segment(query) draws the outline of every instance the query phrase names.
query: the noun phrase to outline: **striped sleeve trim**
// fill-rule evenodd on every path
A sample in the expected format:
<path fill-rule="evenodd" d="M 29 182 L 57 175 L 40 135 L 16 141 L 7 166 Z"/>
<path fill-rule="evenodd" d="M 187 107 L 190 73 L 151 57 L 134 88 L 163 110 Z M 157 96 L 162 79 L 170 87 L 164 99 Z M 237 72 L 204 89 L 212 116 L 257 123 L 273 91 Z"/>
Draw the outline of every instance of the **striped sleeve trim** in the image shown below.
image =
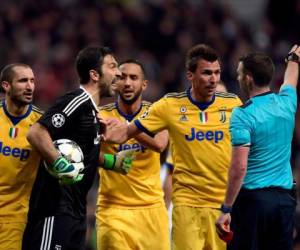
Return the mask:
<path fill-rule="evenodd" d="M 155 135 L 155 134 L 146 129 L 140 122 L 139 120 L 134 120 L 134 123 L 139 130 L 145 133 L 151 137 L 154 137 Z"/>
<path fill-rule="evenodd" d="M 182 98 L 187 97 L 187 95 L 186 90 L 185 92 L 176 93 L 176 92 L 173 93 L 169 93 L 164 96 L 164 97 L 169 98 Z"/>
<path fill-rule="evenodd" d="M 142 106 L 148 107 L 152 105 L 152 103 L 147 101 L 142 101 Z"/>
<path fill-rule="evenodd" d="M 103 106 L 99 106 L 98 108 L 101 112 L 101 110 L 110 111 L 114 109 L 116 109 L 116 104 L 114 103 L 109 103 L 111 104 L 107 104 Z"/>
<path fill-rule="evenodd" d="M 89 96 L 84 92 L 83 93 L 71 100 L 69 104 L 64 108 L 63 113 L 64 113 L 68 116 L 69 116 L 82 104 L 88 100 L 89 100 Z"/>
<path fill-rule="evenodd" d="M 237 98 L 237 95 L 236 95 L 232 93 L 218 92 L 216 92 L 215 95 L 219 97 L 228 98 Z"/>

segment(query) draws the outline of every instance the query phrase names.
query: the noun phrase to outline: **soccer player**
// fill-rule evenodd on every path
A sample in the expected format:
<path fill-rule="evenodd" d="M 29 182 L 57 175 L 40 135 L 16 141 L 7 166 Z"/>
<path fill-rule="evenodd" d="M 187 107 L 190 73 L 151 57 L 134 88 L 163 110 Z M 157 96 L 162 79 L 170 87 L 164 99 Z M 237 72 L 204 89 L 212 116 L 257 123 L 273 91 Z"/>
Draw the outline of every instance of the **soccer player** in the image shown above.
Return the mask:
<path fill-rule="evenodd" d="M 76 67 L 80 80 L 80 88 L 64 95 L 51 107 L 44 114 L 31 128 L 28 135 L 28 139 L 33 146 L 37 148 L 50 167 L 60 179 L 55 178 L 49 174 L 43 166 L 39 168 L 36 180 L 31 194 L 28 221 L 23 240 L 23 248 L 32 250 L 39 249 L 84 249 L 86 228 L 86 199 L 87 193 L 91 186 L 98 167 L 101 163 L 106 168 L 120 172 L 125 171 L 122 160 L 119 155 L 107 158 L 99 157 L 100 147 L 100 123 L 97 117 L 97 109 L 101 96 L 113 94 L 113 86 L 121 75 L 118 65 L 109 48 L 105 47 L 88 47 L 79 52 L 76 61 Z M 63 138 L 73 140 L 80 146 L 84 155 L 84 169 L 79 174 L 77 169 L 58 153 L 52 141 Z M 66 183 L 73 183 L 73 185 L 59 185 Z"/>
<path fill-rule="evenodd" d="M 145 147 L 134 138 L 121 145 L 111 144 L 102 145 L 102 152 L 113 154 L 125 149 L 136 149 L 135 158 L 131 171 L 128 175 L 122 176 L 111 171 L 107 171 L 100 169 L 100 175 L 97 211 L 96 215 L 97 221 L 97 245 L 98 249 L 142 249 L 170 250 L 170 246 L 167 211 L 164 202 L 160 179 L 160 154 L 150 149 Z M 129 122 L 141 115 L 150 108 L 150 103 L 142 100 L 142 93 L 146 89 L 148 82 L 146 78 L 144 66 L 140 62 L 130 59 L 121 63 L 119 67 L 122 75 L 118 85 L 118 98 L 117 102 L 105 105 L 100 110 L 101 117 L 113 117 L 125 122 Z M 163 151 L 168 143 L 168 137 L 167 130 L 157 134 L 155 138 L 162 145 L 159 151 Z"/>
<path fill-rule="evenodd" d="M 278 94 L 270 92 L 270 82 L 274 73 L 274 66 L 272 60 L 267 55 L 260 53 L 249 53 L 240 59 L 237 70 L 239 86 L 250 99 L 241 107 L 233 111 L 230 127 L 233 149 L 226 196 L 221 209 L 223 213 L 216 222 L 217 229 L 221 237 L 226 237 L 232 229 L 233 238 L 227 249 L 234 249 L 293 250 L 293 234 L 296 199 L 293 190 L 293 178 L 290 164 L 291 150 L 291 143 L 293 135 L 297 102 L 297 95 L 296 90 L 299 72 L 300 47 L 295 45 L 288 54 L 284 82 Z"/>
<path fill-rule="evenodd" d="M 33 94 L 35 87 L 35 78 L 33 72 L 29 65 L 18 63 L 6 65 L 2 70 L 0 77 L 1 85 L 1 89 L 5 94 L 5 99 L 0 102 L 0 122 L 1 126 L 0 133 L 0 249 L 5 249 L 20 250 L 23 234 L 27 220 L 27 215 L 29 204 L 29 197 L 37 170 L 40 159 L 38 152 L 30 145 L 26 138 L 27 133 L 31 125 L 37 121 L 41 115 L 41 111 L 32 105 Z"/>
<path fill-rule="evenodd" d="M 226 188 L 228 167 L 230 162 L 231 150 L 229 130 L 229 120 L 234 107 L 241 105 L 239 98 L 233 94 L 216 92 L 216 87 L 220 79 L 221 69 L 219 57 L 215 50 L 205 44 L 199 44 L 190 49 L 187 54 L 186 61 L 187 78 L 191 83 L 191 88 L 184 92 L 168 94 L 152 105 L 150 109 L 139 118 L 129 125 L 119 124 L 108 124 L 107 132 L 104 136 L 106 140 L 121 143 L 142 131 L 152 135 L 164 129 L 168 129 L 172 144 L 172 155 L 174 163 L 173 184 L 173 249 L 177 250 L 192 249 L 225 249 L 225 243 L 219 239 L 215 230 L 214 222 L 220 213 L 219 204 L 224 198 Z"/>

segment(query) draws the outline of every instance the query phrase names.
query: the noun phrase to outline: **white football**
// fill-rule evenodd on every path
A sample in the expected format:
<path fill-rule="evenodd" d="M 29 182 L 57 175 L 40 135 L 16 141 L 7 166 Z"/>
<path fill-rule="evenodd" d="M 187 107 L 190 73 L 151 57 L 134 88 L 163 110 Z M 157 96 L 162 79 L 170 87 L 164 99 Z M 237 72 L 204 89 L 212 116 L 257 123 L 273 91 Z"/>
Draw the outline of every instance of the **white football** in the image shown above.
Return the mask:
<path fill-rule="evenodd" d="M 55 147 L 60 153 L 63 157 L 67 159 L 70 163 L 82 163 L 84 159 L 83 153 L 81 149 L 77 143 L 71 140 L 67 139 L 59 139 L 53 142 L 53 143 Z M 44 162 L 44 164 L 48 172 L 52 175 L 56 176 L 51 170 L 46 162 Z"/>
<path fill-rule="evenodd" d="M 67 159 L 70 163 L 76 163 L 83 162 L 84 157 L 81 149 L 77 143 L 71 140 L 67 139 L 61 139 L 54 141 L 54 146 L 56 147 L 63 157 Z"/>

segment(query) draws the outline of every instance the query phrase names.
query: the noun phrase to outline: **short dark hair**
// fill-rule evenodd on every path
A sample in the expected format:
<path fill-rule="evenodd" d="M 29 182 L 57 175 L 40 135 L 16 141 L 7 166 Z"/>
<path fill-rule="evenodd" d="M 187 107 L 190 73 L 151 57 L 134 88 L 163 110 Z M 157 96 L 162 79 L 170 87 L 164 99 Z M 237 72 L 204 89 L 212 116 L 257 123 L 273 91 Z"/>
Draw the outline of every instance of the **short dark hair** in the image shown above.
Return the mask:
<path fill-rule="evenodd" d="M 144 66 L 139 60 L 135 59 L 129 59 L 125 60 L 119 63 L 119 67 L 120 66 L 124 64 L 130 63 L 138 65 L 140 67 L 144 77 L 146 80 L 147 76 L 146 71 Z"/>
<path fill-rule="evenodd" d="M 243 56 L 238 60 L 243 63 L 243 73 L 248 74 L 250 74 L 253 78 L 255 85 L 262 87 L 269 85 L 272 79 L 274 72 L 275 69 L 274 64 L 271 58 L 265 54 L 264 53 L 256 52 L 252 52 Z"/>
<path fill-rule="evenodd" d="M 185 65 L 187 71 L 195 72 L 197 68 L 197 64 L 200 59 L 207 60 L 205 61 L 213 62 L 217 60 L 219 60 L 219 56 L 216 50 L 209 46 L 205 44 L 197 44 L 188 51 L 186 56 Z"/>
<path fill-rule="evenodd" d="M 92 70 L 96 70 L 102 76 L 101 66 L 102 66 L 104 58 L 107 55 L 112 55 L 112 52 L 110 48 L 106 47 L 89 47 L 82 49 L 78 54 L 76 58 L 76 68 L 80 81 L 81 84 L 85 84 L 89 82 L 90 78 L 89 71 Z"/>
<path fill-rule="evenodd" d="M 14 67 L 21 67 L 32 68 L 29 65 L 21 63 L 12 63 L 7 65 L 1 70 L 0 77 L 0 82 L 2 83 L 4 81 L 11 83 L 12 82 L 15 75 Z M 3 88 L 1 83 L 0 92 L 4 92 Z"/>

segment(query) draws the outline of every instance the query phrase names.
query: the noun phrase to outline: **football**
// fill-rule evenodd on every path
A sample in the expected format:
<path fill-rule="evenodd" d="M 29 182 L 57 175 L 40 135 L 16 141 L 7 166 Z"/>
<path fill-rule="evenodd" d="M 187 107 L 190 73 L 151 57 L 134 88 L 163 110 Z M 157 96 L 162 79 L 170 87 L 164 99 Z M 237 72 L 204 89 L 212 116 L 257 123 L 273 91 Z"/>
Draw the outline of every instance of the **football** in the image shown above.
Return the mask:
<path fill-rule="evenodd" d="M 55 147 L 65 159 L 66 159 L 71 163 L 79 163 L 83 162 L 84 158 L 83 153 L 81 149 L 77 143 L 71 140 L 67 139 L 60 139 L 53 142 L 53 143 Z M 47 163 L 44 161 L 45 168 L 46 168 L 49 173 L 55 177 L 57 177 L 51 170 L 51 168 L 49 168 Z"/>

